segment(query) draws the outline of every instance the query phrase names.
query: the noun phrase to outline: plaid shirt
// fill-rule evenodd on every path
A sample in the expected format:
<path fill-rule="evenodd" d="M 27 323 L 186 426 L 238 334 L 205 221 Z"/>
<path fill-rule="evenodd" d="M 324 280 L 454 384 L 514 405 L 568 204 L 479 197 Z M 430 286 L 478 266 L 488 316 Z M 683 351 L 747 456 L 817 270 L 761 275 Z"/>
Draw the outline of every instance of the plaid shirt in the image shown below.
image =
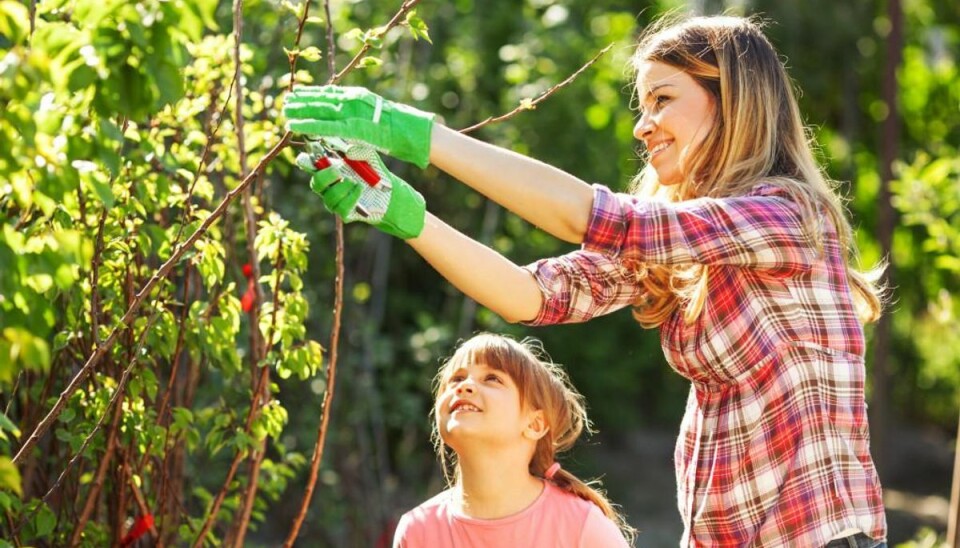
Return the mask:
<path fill-rule="evenodd" d="M 540 284 L 545 300 L 534 325 L 579 322 L 635 304 L 642 292 L 634 273 L 639 264 L 709 264 L 708 295 L 699 318 L 687 326 L 679 309 L 660 327 L 662 348 L 671 367 L 692 382 L 675 454 L 678 503 L 685 529 L 681 546 L 823 546 L 840 531 L 855 528 L 878 540 L 887 536 L 880 486 L 870 454 L 864 387 L 864 336 L 854 308 L 836 232 L 828 221 L 821 255 L 805 236 L 797 208 L 784 192 L 770 185 L 757 185 L 748 196 L 667 203 L 643 200 L 596 186 L 593 211 L 582 249 L 526 266 Z"/>

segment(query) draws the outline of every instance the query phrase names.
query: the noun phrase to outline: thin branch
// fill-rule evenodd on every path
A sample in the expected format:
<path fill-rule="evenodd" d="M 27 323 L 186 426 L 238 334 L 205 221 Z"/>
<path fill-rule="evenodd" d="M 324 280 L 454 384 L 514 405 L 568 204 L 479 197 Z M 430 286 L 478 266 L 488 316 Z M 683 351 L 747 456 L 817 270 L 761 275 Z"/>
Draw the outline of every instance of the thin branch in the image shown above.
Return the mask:
<path fill-rule="evenodd" d="M 296 78 L 296 66 L 299 55 L 298 51 L 306 21 L 308 17 L 309 11 L 310 0 L 305 0 L 303 6 L 303 10 L 298 20 L 298 27 L 293 49 L 294 53 L 290 54 L 289 58 L 290 68 L 290 77 L 288 85 L 288 91 L 292 91 Z"/>
<path fill-rule="evenodd" d="M 15 456 L 13 460 L 14 464 L 19 464 L 50 427 L 62 411 L 71 395 L 76 391 L 83 380 L 114 344 L 121 331 L 132 322 L 136 312 L 159 281 L 165 277 L 186 251 L 192 247 L 209 229 L 211 225 L 224 215 L 229 205 L 287 145 L 291 136 L 290 132 L 285 132 L 279 141 L 267 153 L 249 175 L 242 180 L 238 186 L 228 193 L 211 214 L 207 216 L 201 224 L 185 242 L 176 246 L 171 256 L 154 274 L 137 294 L 127 311 L 102 345 L 97 348 L 63 391 L 52 409 L 36 427 Z"/>
<path fill-rule="evenodd" d="M 614 44 L 610 44 L 600 51 L 589 61 L 579 69 L 564 80 L 545 91 L 531 101 L 525 101 L 513 110 L 505 114 L 495 117 L 490 117 L 474 125 L 460 130 L 461 133 L 468 133 L 476 130 L 489 124 L 503 121 L 512 117 L 523 111 L 535 109 L 538 104 L 560 89 L 568 85 L 612 48 Z"/>
<path fill-rule="evenodd" d="M 311 460 L 310 472 L 301 505 L 292 527 L 284 544 L 284 548 L 289 548 L 293 546 L 306 515 L 316 483 L 318 475 L 319 465 L 322 460 L 328 425 L 335 387 L 340 325 L 342 312 L 344 267 L 343 257 L 344 243 L 342 219 L 336 217 L 336 271 L 334 313 L 330 345 L 330 355 L 328 364 L 327 383 L 327 389 L 324 395 L 321 421 L 318 432 L 318 437 Z"/>
<path fill-rule="evenodd" d="M 29 34 L 31 38 L 34 33 L 35 29 L 36 6 L 37 0 L 31 0 L 29 8 L 30 30 Z"/>
<path fill-rule="evenodd" d="M 216 521 L 216 517 L 229 489 L 230 484 L 243 457 L 243 451 L 238 450 L 234 457 L 223 485 L 215 499 L 193 546 L 197 548 L 202 545 L 204 537 Z M 261 402 L 266 403 L 269 393 L 269 377 L 270 367 L 263 364 L 259 378 L 255 384 L 250 408 L 245 422 L 244 433 L 249 434 L 252 424 L 259 414 Z M 278 273 L 275 282 L 271 323 L 266 344 L 270 343 L 275 332 L 279 306 L 279 284 L 281 278 Z M 282 246 L 278 251 L 274 267 L 277 272 L 281 269 L 284 261 Z M 256 476 L 251 479 L 252 495 L 256 490 Z M 251 508 L 243 510 L 249 521 L 249 512 L 252 507 L 252 499 Z M 253 472 L 259 473 L 259 462 L 253 468 Z M 244 525 L 239 540 L 244 533 L 246 528 Z M 259 327 L 255 325 L 251 329 L 258 329 Z"/>
<path fill-rule="evenodd" d="M 133 495 L 141 516 L 145 516 L 152 513 L 141 489 L 134 480 L 129 467 L 129 463 L 123 462 L 124 474 L 128 480 L 126 483 L 130 488 Z M 152 539 L 156 542 L 159 538 L 159 533 L 155 525 L 151 524 L 148 530 Z"/>
<path fill-rule="evenodd" d="M 369 43 L 365 43 L 359 51 L 343 69 L 334 75 L 328 83 L 333 84 L 339 83 L 345 75 L 352 71 L 360 61 L 373 46 Z M 391 19 L 382 29 L 381 35 L 384 35 L 393 28 L 399 25 L 408 12 L 418 4 L 420 0 L 406 0 L 395 15 Z"/>
<path fill-rule="evenodd" d="M 101 214 L 95 239 L 95 247 L 91 267 L 91 325 L 92 323 L 90 349 L 97 348 L 99 341 L 99 318 L 100 314 L 99 275 L 100 266 L 102 259 L 104 240 L 103 236 L 106 219 L 108 215 L 109 208 L 104 205 Z"/>
<path fill-rule="evenodd" d="M 158 316 L 156 311 L 146 325 L 142 333 L 134 356 L 122 376 L 119 384 L 107 408 L 101 416 L 91 432 L 87 436 L 74 456 L 68 463 L 54 484 L 41 499 L 45 502 L 49 502 L 50 498 L 59 488 L 65 478 L 73 467 L 82 457 L 87 447 L 102 426 L 105 419 L 111 408 L 114 410 L 107 445 L 107 453 L 101 461 L 96 478 L 93 483 L 81 518 L 77 523 L 70 545 L 75 545 L 79 537 L 96 501 L 98 492 L 103 480 L 107 465 L 111 459 L 118 422 L 122 413 L 122 406 L 119 402 L 122 398 L 132 369 L 136 364 L 147 334 Z M 22 519 L 14 534 L 34 515 L 35 510 Z"/>
<path fill-rule="evenodd" d="M 226 118 L 226 111 L 228 107 L 232 96 L 234 84 L 237 78 L 236 72 L 228 88 L 227 96 L 220 110 L 217 123 L 212 129 L 208 129 L 204 146 L 201 152 L 199 164 L 191 182 L 184 204 L 184 210 L 181 216 L 181 221 L 176 235 L 172 243 L 174 245 L 178 244 L 182 235 L 184 227 L 188 224 L 188 217 L 191 210 L 192 198 L 198 181 L 208 160 L 210 149 L 213 142 Z"/>
<path fill-rule="evenodd" d="M 330 0 L 324 0 L 323 5 L 326 18 L 326 28 L 327 48 L 326 57 L 328 72 L 328 78 L 332 81 L 336 73 L 335 54 L 336 53 L 334 35 L 331 16 L 330 4 Z"/>
<path fill-rule="evenodd" d="M 234 547 L 243 547 L 244 538 L 248 527 L 254 501 L 258 486 L 258 481 L 262 460 L 265 456 L 266 440 L 265 438 L 259 450 L 254 451 L 250 459 L 250 471 L 248 484 L 244 494 L 243 503 L 239 516 L 237 531 Z M 278 247 L 277 257 L 273 266 L 275 277 L 274 283 L 271 319 L 262 353 L 257 359 L 256 364 L 265 358 L 267 346 L 272 346 L 272 342 L 276 332 L 280 304 L 279 300 L 280 292 L 281 273 L 285 263 L 282 242 Z M 262 400 L 264 404 L 268 403 L 270 398 L 269 380 L 270 367 L 264 363 L 262 375 Z M 259 329 L 255 323 L 253 329 Z"/>
<path fill-rule="evenodd" d="M 244 451 L 238 449 L 231 463 L 224 483 L 215 499 L 200 531 L 192 547 L 197 548 L 203 545 L 204 538 L 212 526 L 229 489 L 230 484 L 244 455 Z M 244 434 L 249 434 L 252 423 L 259 408 L 261 394 L 266 382 L 269 367 L 263 367 L 254 394 L 250 409 L 245 420 Z"/>

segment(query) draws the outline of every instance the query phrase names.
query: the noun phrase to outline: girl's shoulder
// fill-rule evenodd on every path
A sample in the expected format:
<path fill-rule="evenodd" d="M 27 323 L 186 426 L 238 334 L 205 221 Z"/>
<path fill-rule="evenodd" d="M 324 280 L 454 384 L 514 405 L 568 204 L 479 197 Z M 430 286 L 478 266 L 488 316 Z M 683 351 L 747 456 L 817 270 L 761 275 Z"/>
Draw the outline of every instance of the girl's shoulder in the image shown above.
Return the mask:
<path fill-rule="evenodd" d="M 405 513 L 401 516 L 394 534 L 394 546 L 425 546 L 426 540 L 430 538 L 431 534 L 448 522 L 450 514 L 450 489 L 442 492 Z"/>
<path fill-rule="evenodd" d="M 452 489 L 447 489 L 430 498 L 404 514 L 404 518 L 408 518 L 412 520 L 427 518 L 447 517 L 451 512 Z"/>

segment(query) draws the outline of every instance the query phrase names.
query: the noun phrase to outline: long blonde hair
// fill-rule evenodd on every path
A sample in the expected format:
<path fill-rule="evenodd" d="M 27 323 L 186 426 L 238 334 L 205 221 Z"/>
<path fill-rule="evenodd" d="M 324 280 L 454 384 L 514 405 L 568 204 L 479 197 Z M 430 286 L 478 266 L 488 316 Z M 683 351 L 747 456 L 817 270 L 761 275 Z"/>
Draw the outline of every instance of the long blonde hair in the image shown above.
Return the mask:
<path fill-rule="evenodd" d="M 837 230 L 858 315 L 863 322 L 875 321 L 882 311 L 882 292 L 877 285 L 883 266 L 864 273 L 849 265 L 857 255 L 851 227 L 834 184 L 816 163 L 812 149 L 812 139 L 801 118 L 792 83 L 776 51 L 762 31 L 758 19 L 729 16 L 694 17 L 677 22 L 664 18 L 643 33 L 631 64 L 636 71 L 645 63 L 658 62 L 683 70 L 711 95 L 715 103 L 713 127 L 700 145 L 680 160 L 684 180 L 676 186 L 660 185 L 655 171 L 649 163 L 635 179 L 633 190 L 638 196 L 678 201 L 701 197 L 726 197 L 746 195 L 760 181 L 784 189 L 799 208 L 809 239 L 823 252 L 823 213 Z M 635 305 L 634 316 L 644 327 L 658 327 L 681 305 L 686 323 L 692 323 L 701 313 L 706 296 L 710 268 L 705 265 L 645 265 L 637 273 L 646 290 L 642 300 Z"/>
<path fill-rule="evenodd" d="M 434 381 L 434 400 L 438 400 L 448 377 L 459 368 L 471 363 L 480 363 L 509 375 L 518 388 L 521 406 L 542 411 L 549 427 L 547 433 L 538 442 L 528 470 L 533 476 L 544 477 L 547 469 L 554 463 L 557 455 L 570 449 L 584 430 L 591 432 L 591 424 L 587 416 L 583 396 L 576 391 L 562 367 L 547 359 L 538 341 L 529 338 L 517 341 L 507 336 L 489 333 L 480 333 L 462 343 L 440 369 Z M 619 527 L 632 545 L 635 532 L 599 488 L 599 481 L 584 482 L 562 467 L 550 481 L 562 489 L 594 504 Z M 448 486 L 453 487 L 458 483 L 461 473 L 456 453 L 445 444 L 440 435 L 434 406 L 432 437 Z"/>

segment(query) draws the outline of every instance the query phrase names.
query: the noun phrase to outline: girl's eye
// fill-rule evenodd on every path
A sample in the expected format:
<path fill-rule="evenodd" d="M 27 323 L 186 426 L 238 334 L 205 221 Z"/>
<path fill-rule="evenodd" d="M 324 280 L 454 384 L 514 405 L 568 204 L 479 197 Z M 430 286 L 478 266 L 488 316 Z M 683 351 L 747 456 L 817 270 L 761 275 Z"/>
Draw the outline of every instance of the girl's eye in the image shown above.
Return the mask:
<path fill-rule="evenodd" d="M 447 384 L 452 384 L 460 382 L 464 379 L 463 375 L 453 375 L 448 379 Z"/>
<path fill-rule="evenodd" d="M 663 106 L 669 99 L 667 96 L 661 95 L 659 95 L 655 97 L 655 104 L 658 108 L 659 107 Z"/>
<path fill-rule="evenodd" d="M 487 376 L 487 380 L 490 381 L 497 382 L 502 384 L 502 381 L 500 377 L 496 375 L 492 374 L 491 374 Z"/>

